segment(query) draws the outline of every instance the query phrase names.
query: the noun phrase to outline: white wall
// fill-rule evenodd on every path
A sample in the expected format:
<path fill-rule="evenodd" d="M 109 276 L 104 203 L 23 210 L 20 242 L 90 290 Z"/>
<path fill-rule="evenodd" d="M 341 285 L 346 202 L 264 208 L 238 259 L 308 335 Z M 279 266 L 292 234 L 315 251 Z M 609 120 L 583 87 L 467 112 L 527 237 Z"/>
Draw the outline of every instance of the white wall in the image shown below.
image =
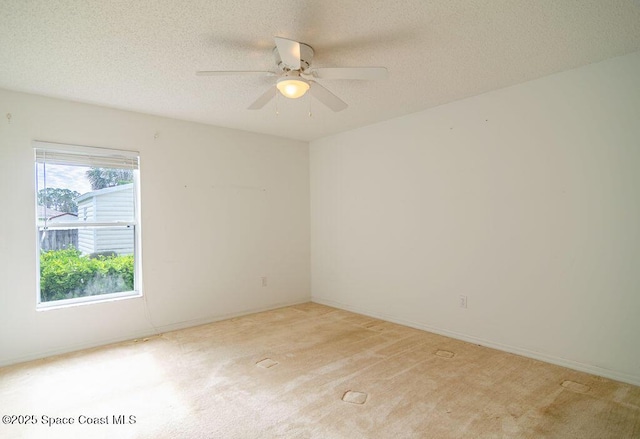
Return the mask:
<path fill-rule="evenodd" d="M 113 341 L 138 337 L 160 331 L 197 324 L 247 312 L 307 301 L 310 297 L 309 257 L 309 176 L 307 143 L 296 141 L 0 90 L 0 201 L 4 212 L 0 216 L 0 365 Z M 141 165 L 143 275 L 145 297 L 37 312 L 35 308 L 36 267 L 35 190 L 33 140 L 37 140 L 140 151 Z M 268 276 L 268 287 L 262 287 L 261 276 Z M 8 112 L 12 115 L 10 125 L 5 117 Z"/>
<path fill-rule="evenodd" d="M 640 61 L 640 52 L 359 129 L 310 143 L 311 180 L 312 300 L 349 309 L 637 384 L 640 384 Z M 458 308 L 458 295 L 468 295 L 468 309 Z"/>

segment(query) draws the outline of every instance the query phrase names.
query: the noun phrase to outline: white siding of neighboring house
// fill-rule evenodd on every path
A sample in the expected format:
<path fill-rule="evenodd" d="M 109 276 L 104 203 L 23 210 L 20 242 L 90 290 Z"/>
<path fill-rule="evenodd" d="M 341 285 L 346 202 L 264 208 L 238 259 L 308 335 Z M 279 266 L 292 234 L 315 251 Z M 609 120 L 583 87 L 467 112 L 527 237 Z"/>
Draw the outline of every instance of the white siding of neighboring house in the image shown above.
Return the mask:
<path fill-rule="evenodd" d="M 83 254 L 87 254 L 95 252 L 95 229 L 82 229 L 82 228 L 78 230 L 78 248 Z"/>
<path fill-rule="evenodd" d="M 133 228 L 127 229 L 118 228 L 120 229 L 105 229 L 95 230 L 95 252 L 108 251 L 114 251 L 119 255 L 126 255 L 133 254 L 134 232 Z"/>
<path fill-rule="evenodd" d="M 78 248 L 83 254 L 87 254 L 95 252 L 95 229 L 84 229 L 80 228 L 78 231 Z M 94 196 L 78 202 L 78 221 L 94 221 L 94 204 L 95 200 Z"/>
<path fill-rule="evenodd" d="M 95 229 L 78 229 L 78 248 L 82 254 L 87 254 L 95 252 Z"/>
<path fill-rule="evenodd" d="M 133 194 L 133 184 L 99 190 L 82 196 L 78 202 L 78 220 L 104 222 L 133 220 L 134 215 Z M 79 250 L 84 254 L 106 251 L 115 251 L 118 255 L 133 254 L 134 241 L 133 239 L 134 233 L 133 229 L 102 229 L 80 229 L 78 239 Z"/>
<path fill-rule="evenodd" d="M 100 222 L 119 221 L 128 221 L 133 220 L 133 186 L 130 184 L 112 188 L 114 189 L 122 187 L 124 189 L 95 196 L 95 220 Z"/>

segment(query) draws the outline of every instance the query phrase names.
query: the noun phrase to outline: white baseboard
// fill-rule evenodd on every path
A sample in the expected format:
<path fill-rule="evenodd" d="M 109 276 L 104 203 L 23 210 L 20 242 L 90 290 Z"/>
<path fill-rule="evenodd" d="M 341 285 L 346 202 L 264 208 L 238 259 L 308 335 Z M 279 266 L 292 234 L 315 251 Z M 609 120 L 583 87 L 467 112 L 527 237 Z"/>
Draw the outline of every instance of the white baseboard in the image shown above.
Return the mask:
<path fill-rule="evenodd" d="M 300 301 L 279 303 L 266 307 L 246 309 L 238 312 L 218 315 L 164 325 L 151 327 L 116 337 L 102 339 L 89 342 L 57 347 L 51 350 L 36 352 L 26 355 L 14 358 L 0 360 L 0 367 L 8 366 L 35 360 L 82 350 L 92 348 L 153 336 L 164 333 L 197 326 L 238 317 L 285 307 L 308 303 L 310 299 Z"/>
<path fill-rule="evenodd" d="M 634 385 L 640 386 L 640 376 L 636 376 L 570 360 L 514 346 L 498 343 L 468 335 L 429 326 L 424 324 L 406 320 L 389 315 L 381 313 L 374 312 L 358 306 L 352 306 L 339 302 L 312 296 L 312 302 L 329 306 L 391 322 L 467 342 L 534 359 L 575 370 L 588 373 L 599 376 Z"/>

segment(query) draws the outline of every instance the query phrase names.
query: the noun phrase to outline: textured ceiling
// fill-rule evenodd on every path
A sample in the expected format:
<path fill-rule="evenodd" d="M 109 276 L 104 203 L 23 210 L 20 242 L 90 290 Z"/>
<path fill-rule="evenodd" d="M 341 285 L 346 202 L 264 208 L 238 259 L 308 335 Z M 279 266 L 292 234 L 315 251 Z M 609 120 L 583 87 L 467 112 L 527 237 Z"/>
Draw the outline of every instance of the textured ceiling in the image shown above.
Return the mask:
<path fill-rule="evenodd" d="M 640 0 L 318 0 L 152 0 L 0 0 L 0 88 L 32 93 L 298 139 L 310 140 L 613 57 L 640 50 Z M 273 35 L 309 43 L 315 50 L 314 67 L 387 66 L 390 79 L 372 82 L 337 80 L 320 82 L 350 105 L 346 110 L 335 114 L 307 96 L 295 101 L 281 97 L 257 112 L 245 109 L 274 82 L 275 78 L 247 76 L 233 77 L 200 77 L 193 74 L 198 70 L 272 70 Z"/>

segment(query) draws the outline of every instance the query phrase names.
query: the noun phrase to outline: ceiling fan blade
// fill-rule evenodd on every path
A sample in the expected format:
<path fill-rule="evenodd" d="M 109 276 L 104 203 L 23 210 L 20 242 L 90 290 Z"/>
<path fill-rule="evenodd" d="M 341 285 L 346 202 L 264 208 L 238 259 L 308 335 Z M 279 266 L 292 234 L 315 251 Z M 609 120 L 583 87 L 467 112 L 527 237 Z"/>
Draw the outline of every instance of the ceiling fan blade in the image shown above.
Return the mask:
<path fill-rule="evenodd" d="M 274 98 L 277 90 L 275 86 L 272 86 L 252 104 L 247 109 L 253 110 L 257 110 L 263 108 L 270 100 Z"/>
<path fill-rule="evenodd" d="M 319 79 L 337 79 L 360 80 L 379 80 L 388 78 L 388 70 L 384 67 L 357 67 L 355 68 L 317 68 L 312 70 L 313 76 Z"/>
<path fill-rule="evenodd" d="M 275 41 L 280 57 L 282 61 L 289 69 L 294 70 L 299 70 L 301 66 L 300 42 L 299 42 L 280 37 L 275 37 Z"/>
<path fill-rule="evenodd" d="M 336 112 L 343 110 L 348 106 L 347 104 L 327 89 L 314 81 L 308 81 L 311 83 L 309 92 L 316 98 L 325 105 L 332 110 Z"/>
<path fill-rule="evenodd" d="M 199 71 L 195 73 L 198 76 L 218 76 L 241 75 L 254 75 L 271 76 L 275 76 L 275 72 L 267 71 Z"/>

